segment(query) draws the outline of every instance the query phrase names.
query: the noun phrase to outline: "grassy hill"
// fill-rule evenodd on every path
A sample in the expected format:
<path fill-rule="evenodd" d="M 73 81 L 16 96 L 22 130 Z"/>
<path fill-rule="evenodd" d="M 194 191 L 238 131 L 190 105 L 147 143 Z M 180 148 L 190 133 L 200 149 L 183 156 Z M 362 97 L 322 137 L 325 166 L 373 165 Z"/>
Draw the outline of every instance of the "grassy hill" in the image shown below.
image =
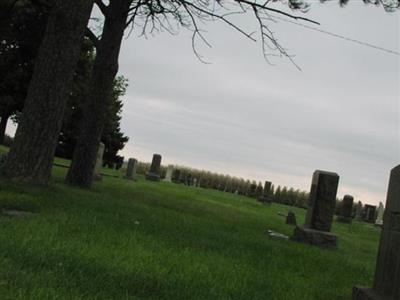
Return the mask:
<path fill-rule="evenodd" d="M 270 239 L 265 232 L 272 229 L 288 235 L 292 233 L 293 227 L 286 225 L 278 212 L 295 211 L 299 222 L 303 222 L 305 211 L 281 205 L 264 206 L 249 198 L 216 191 L 165 183 L 156 183 L 143 181 L 133 182 L 120 178 L 106 177 L 91 190 L 72 188 L 63 184 L 66 168 L 54 167 L 54 182 L 50 188 L 39 188 L 0 182 L 0 207 L 17 208 L 33 211 L 33 215 L 15 218 L 0 215 L 0 299 L 242 299 L 322 299 L 350 299 L 353 284 L 370 285 L 373 277 L 379 234 L 379 230 L 368 224 L 356 223 L 351 228 L 345 224 L 334 223 L 333 230 L 339 237 L 339 248 L 336 252 L 288 241 Z M 113 175 L 121 175 L 113 170 Z"/>

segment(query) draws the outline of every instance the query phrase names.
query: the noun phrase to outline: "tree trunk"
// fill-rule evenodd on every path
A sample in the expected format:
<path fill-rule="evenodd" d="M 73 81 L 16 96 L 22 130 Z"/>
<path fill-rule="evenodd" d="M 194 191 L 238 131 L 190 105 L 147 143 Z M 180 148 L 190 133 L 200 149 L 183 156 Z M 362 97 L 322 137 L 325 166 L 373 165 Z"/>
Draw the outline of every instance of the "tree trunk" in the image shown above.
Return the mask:
<path fill-rule="evenodd" d="M 2 144 L 4 143 L 5 133 L 7 125 L 7 123 L 9 118 L 9 114 L 3 114 L 1 115 L 0 126 L 0 144 Z"/>
<path fill-rule="evenodd" d="M 128 10 L 133 0 L 111 0 L 108 9 L 106 16 L 101 39 L 98 44 L 96 54 L 91 80 L 89 86 L 89 91 L 80 129 L 79 137 L 74 152 L 73 160 L 66 179 L 68 184 L 84 187 L 90 187 L 92 183 L 96 161 L 97 152 L 103 129 L 104 124 L 112 95 L 113 82 L 118 71 L 118 60 L 120 49 L 128 15 Z"/>
<path fill-rule="evenodd" d="M 71 85 L 74 71 L 79 55 L 80 48 L 93 4 L 93 0 L 53 0 L 52 6 L 42 43 L 39 50 L 33 75 L 30 83 L 24 108 L 22 114 L 22 118 L 17 130 L 14 141 L 3 169 L 4 175 L 14 180 L 36 184 L 47 184 L 50 178 L 54 154 L 58 139 L 67 98 Z"/>

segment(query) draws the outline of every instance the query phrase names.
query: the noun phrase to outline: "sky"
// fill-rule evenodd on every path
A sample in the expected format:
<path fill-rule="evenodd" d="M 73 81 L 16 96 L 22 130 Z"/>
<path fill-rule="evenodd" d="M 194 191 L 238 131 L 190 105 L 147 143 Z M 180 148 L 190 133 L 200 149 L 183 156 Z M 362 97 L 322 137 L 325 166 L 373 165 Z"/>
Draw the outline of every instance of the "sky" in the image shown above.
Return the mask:
<path fill-rule="evenodd" d="M 162 33 L 140 38 L 135 32 L 124 39 L 121 51 L 119 73 L 129 79 L 129 87 L 125 96 L 122 117 L 122 131 L 131 138 L 122 153 L 126 159 L 134 157 L 142 161 L 151 161 L 153 152 L 162 154 L 164 164 L 178 164 L 259 181 L 270 180 L 273 184 L 309 191 L 312 174 L 316 169 L 337 172 L 340 176 L 338 195 L 350 194 L 358 201 L 375 204 L 385 201 L 390 170 L 400 163 L 400 60 L 399 56 L 337 38 L 280 20 L 270 25 L 280 43 L 292 54 L 301 72 L 286 58 L 272 57 L 269 64 L 263 57 L 260 43 L 250 41 L 224 24 L 215 22 L 202 25 L 211 48 L 198 44 L 198 51 L 209 64 L 201 63 L 192 51 L 191 33 L 183 30 L 177 35 Z M 400 12 L 387 14 L 382 7 L 366 6 L 360 1 L 352 1 L 343 9 L 335 1 L 323 4 L 315 1 L 305 17 L 318 21 L 321 25 L 304 24 L 399 52 L 400 48 Z M 250 14 L 236 19 L 238 23 L 251 31 L 258 28 Z"/>

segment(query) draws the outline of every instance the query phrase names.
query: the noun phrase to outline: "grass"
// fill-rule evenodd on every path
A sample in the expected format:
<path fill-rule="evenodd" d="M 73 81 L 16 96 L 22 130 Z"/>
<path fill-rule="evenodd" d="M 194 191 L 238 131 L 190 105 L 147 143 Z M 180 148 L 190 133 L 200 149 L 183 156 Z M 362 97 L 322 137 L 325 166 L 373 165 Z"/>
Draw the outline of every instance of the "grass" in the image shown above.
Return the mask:
<path fill-rule="evenodd" d="M 305 211 L 281 205 L 264 206 L 251 199 L 221 192 L 165 183 L 156 183 L 143 181 L 133 182 L 119 178 L 107 177 L 95 184 L 92 190 L 84 190 L 63 185 L 66 168 L 55 167 L 53 173 L 54 181 L 50 188 L 22 186 L 0 181 L 0 206 L 26 209 L 36 213 L 28 217 L 12 218 L 0 215 L 0 299 L 241 299 L 300 299 L 309 300 L 350 299 L 352 286 L 356 284 L 371 285 L 378 245 L 379 230 L 370 225 L 356 222 L 351 229 L 346 224 L 334 223 L 333 230 L 339 237 L 339 250 L 331 251 L 297 243 L 270 239 L 265 233 L 268 228 L 290 235 L 294 228 L 286 225 L 278 212 L 295 211 L 299 222 L 303 222 Z"/>

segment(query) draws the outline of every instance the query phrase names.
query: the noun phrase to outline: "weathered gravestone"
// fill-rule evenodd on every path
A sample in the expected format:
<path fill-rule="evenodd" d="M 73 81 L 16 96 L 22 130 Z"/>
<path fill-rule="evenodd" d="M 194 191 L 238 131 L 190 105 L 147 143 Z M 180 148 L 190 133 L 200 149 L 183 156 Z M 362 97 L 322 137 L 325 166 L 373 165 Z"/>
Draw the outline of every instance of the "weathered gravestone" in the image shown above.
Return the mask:
<path fill-rule="evenodd" d="M 164 179 L 165 182 L 172 182 L 172 178 L 173 172 L 174 170 L 172 165 L 169 165 L 167 168 L 166 175 Z"/>
<path fill-rule="evenodd" d="M 308 207 L 307 211 L 305 224 L 302 227 L 296 226 L 293 235 L 291 239 L 299 242 L 306 243 L 326 248 L 337 248 L 337 237 L 330 232 L 334 214 L 339 178 L 339 174 L 316 170 L 313 175 Z"/>
<path fill-rule="evenodd" d="M 185 180 L 184 184 L 188 186 L 191 186 L 192 184 L 192 174 L 190 173 L 188 173 L 185 179 Z"/>
<path fill-rule="evenodd" d="M 297 223 L 295 214 L 292 212 L 288 212 L 286 219 L 286 224 L 290 225 L 294 225 L 297 226 Z"/>
<path fill-rule="evenodd" d="M 363 206 L 361 201 L 358 201 L 357 205 L 356 203 L 355 219 L 357 220 L 361 220 L 362 218 Z"/>
<path fill-rule="evenodd" d="M 150 167 L 150 171 L 147 173 L 146 178 L 147 180 L 154 181 L 160 181 L 160 177 L 161 159 L 161 155 L 157 154 L 154 154 L 153 157 L 152 162 Z"/>
<path fill-rule="evenodd" d="M 255 194 L 256 199 L 259 199 L 263 194 L 263 187 L 261 183 L 260 182 L 257 186 Z"/>
<path fill-rule="evenodd" d="M 136 173 L 138 162 L 135 158 L 130 158 L 128 161 L 127 167 L 126 174 L 125 178 L 131 180 L 136 180 Z"/>
<path fill-rule="evenodd" d="M 340 214 L 337 218 L 338 223 L 339 222 L 346 223 L 350 223 L 352 222 L 353 206 L 354 199 L 353 197 L 349 195 L 345 195 L 343 199 Z"/>
<path fill-rule="evenodd" d="M 270 198 L 270 192 L 272 183 L 268 181 L 265 181 L 264 186 L 263 192 L 259 200 L 260 201 L 264 203 L 270 203 L 273 201 Z"/>
<path fill-rule="evenodd" d="M 375 216 L 376 206 L 372 205 L 365 204 L 363 211 L 362 220 L 369 223 L 374 223 L 375 221 Z"/>
<path fill-rule="evenodd" d="M 180 169 L 176 169 L 173 171 L 172 178 L 172 182 L 175 183 L 180 183 L 180 179 L 181 173 Z"/>
<path fill-rule="evenodd" d="M 380 226 L 384 225 L 383 224 L 384 208 L 382 201 L 381 203 L 380 201 L 378 209 L 377 216 L 375 223 L 375 225 Z"/>
<path fill-rule="evenodd" d="M 255 183 L 251 184 L 250 183 L 248 195 L 249 197 L 253 197 L 253 199 L 256 195 L 257 184 L 253 184 Z"/>
<path fill-rule="evenodd" d="M 353 300 L 396 300 L 400 299 L 400 212 L 400 164 L 391 171 L 387 196 L 386 207 L 384 215 L 384 221 L 381 236 L 377 261 L 374 282 L 372 289 L 365 288 L 357 286 L 353 288 Z"/>
<path fill-rule="evenodd" d="M 105 147 L 104 143 L 100 142 L 98 149 L 96 161 L 94 172 L 94 180 L 101 180 L 102 177 L 100 173 L 101 169 L 103 165 L 103 156 Z"/>

